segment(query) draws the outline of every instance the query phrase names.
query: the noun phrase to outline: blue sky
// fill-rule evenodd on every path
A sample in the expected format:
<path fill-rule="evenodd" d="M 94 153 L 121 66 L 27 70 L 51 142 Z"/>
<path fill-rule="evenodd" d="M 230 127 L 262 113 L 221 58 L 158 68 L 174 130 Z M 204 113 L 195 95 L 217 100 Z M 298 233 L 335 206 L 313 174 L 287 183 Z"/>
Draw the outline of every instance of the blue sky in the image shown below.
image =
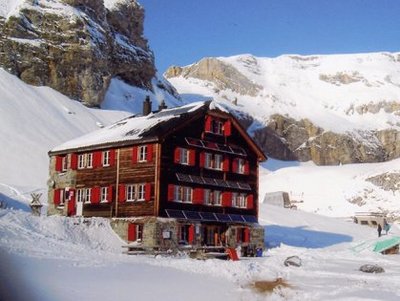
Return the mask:
<path fill-rule="evenodd" d="M 144 32 L 155 55 L 157 68 L 161 74 L 171 65 L 181 66 L 190 64 L 206 56 L 228 56 L 247 53 L 263 57 L 274 57 L 284 54 L 324 54 L 387 51 L 400 52 L 400 0 L 199 0 L 138 0 L 146 10 Z"/>

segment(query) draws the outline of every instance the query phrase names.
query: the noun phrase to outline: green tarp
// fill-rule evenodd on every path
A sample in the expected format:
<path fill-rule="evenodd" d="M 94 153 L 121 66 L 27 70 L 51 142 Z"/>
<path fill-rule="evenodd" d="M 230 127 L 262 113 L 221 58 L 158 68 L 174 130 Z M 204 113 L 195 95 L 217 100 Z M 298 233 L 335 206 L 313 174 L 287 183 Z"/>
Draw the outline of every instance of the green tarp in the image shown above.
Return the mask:
<path fill-rule="evenodd" d="M 396 236 L 394 236 L 394 237 L 376 242 L 374 247 L 373 251 L 376 252 L 380 253 L 395 246 L 400 244 L 400 237 Z"/>

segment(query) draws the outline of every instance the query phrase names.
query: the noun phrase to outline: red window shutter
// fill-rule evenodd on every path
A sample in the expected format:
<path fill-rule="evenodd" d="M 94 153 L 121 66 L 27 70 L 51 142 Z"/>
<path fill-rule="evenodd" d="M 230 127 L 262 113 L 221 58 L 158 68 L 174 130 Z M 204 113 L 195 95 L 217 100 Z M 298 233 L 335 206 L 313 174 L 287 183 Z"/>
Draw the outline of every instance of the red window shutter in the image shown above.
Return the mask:
<path fill-rule="evenodd" d="M 225 207 L 231 207 L 232 205 L 232 193 L 230 192 L 224 192 L 222 196 L 222 206 Z"/>
<path fill-rule="evenodd" d="M 204 167 L 205 165 L 205 154 L 206 153 L 202 152 L 200 154 L 200 159 L 199 163 L 200 167 Z"/>
<path fill-rule="evenodd" d="M 175 188 L 174 185 L 170 184 L 168 186 L 168 201 L 173 201 L 174 199 L 174 192 Z"/>
<path fill-rule="evenodd" d="M 246 159 L 244 166 L 244 174 L 247 175 L 250 173 L 249 164 L 249 163 Z"/>
<path fill-rule="evenodd" d="M 77 156 L 78 158 L 77 154 L 73 153 L 69 156 L 71 156 L 71 168 L 72 170 L 76 170 L 77 168 Z"/>
<path fill-rule="evenodd" d="M 195 229 L 194 225 L 190 225 L 188 231 L 188 243 L 191 244 L 194 242 L 195 233 Z"/>
<path fill-rule="evenodd" d="M 229 170 L 229 159 L 226 155 L 223 162 L 223 171 L 228 172 Z"/>
<path fill-rule="evenodd" d="M 55 170 L 59 172 L 60 171 L 62 171 L 62 162 L 63 158 L 60 156 L 56 156 L 56 159 Z"/>
<path fill-rule="evenodd" d="M 133 164 L 137 163 L 138 155 L 138 147 L 134 146 L 133 148 L 132 155 L 132 163 L 135 163 Z"/>
<path fill-rule="evenodd" d="M 189 150 L 189 165 L 191 166 L 195 166 L 195 159 L 196 151 L 194 150 Z"/>
<path fill-rule="evenodd" d="M 179 164 L 180 162 L 180 148 L 178 147 L 176 147 L 174 151 L 174 163 Z"/>
<path fill-rule="evenodd" d="M 152 162 L 153 160 L 153 144 L 149 144 L 148 146 L 147 144 L 147 159 L 146 157 L 147 162 Z"/>
<path fill-rule="evenodd" d="M 248 243 L 250 242 L 250 229 L 246 227 L 245 229 L 244 227 L 244 237 L 243 242 Z"/>
<path fill-rule="evenodd" d="M 115 149 L 111 149 L 110 152 L 110 162 L 109 160 L 110 166 L 114 166 L 115 164 Z"/>
<path fill-rule="evenodd" d="M 128 241 L 136 241 L 136 229 L 137 225 L 135 224 L 129 223 L 128 226 Z"/>
<path fill-rule="evenodd" d="M 151 197 L 151 183 L 146 183 L 145 186 L 145 201 L 150 201 Z"/>
<path fill-rule="evenodd" d="M 97 187 L 93 187 L 92 190 L 91 203 L 94 204 L 98 204 L 100 201 L 100 187 L 96 186 Z"/>
<path fill-rule="evenodd" d="M 55 206 L 61 205 L 60 204 L 60 197 L 61 189 L 56 189 L 54 190 L 54 194 L 53 201 Z"/>
<path fill-rule="evenodd" d="M 235 158 L 232 163 L 232 171 L 236 173 L 238 172 L 238 160 L 239 159 Z"/>
<path fill-rule="evenodd" d="M 229 120 L 225 122 L 224 127 L 224 136 L 230 136 L 231 134 L 231 121 Z"/>
<path fill-rule="evenodd" d="M 107 199 L 108 203 L 112 203 L 114 198 L 113 191 L 113 187 L 111 184 L 109 187 L 108 185 L 107 192 Z"/>
<path fill-rule="evenodd" d="M 97 151 L 93 153 L 93 168 L 96 168 L 101 167 L 102 163 L 102 153 L 101 151 Z"/>
<path fill-rule="evenodd" d="M 193 204 L 203 204 L 203 202 L 204 190 L 201 188 L 195 188 L 193 192 Z"/>
<path fill-rule="evenodd" d="M 126 201 L 126 196 L 125 185 L 123 184 L 119 184 L 118 189 L 118 200 L 121 204 L 122 203 Z"/>
<path fill-rule="evenodd" d="M 247 209 L 253 209 L 254 207 L 254 199 L 252 194 L 251 194 L 247 196 Z"/>
<path fill-rule="evenodd" d="M 205 132 L 212 132 L 212 117 L 210 116 L 206 116 L 205 123 Z"/>
<path fill-rule="evenodd" d="M 70 216 L 74 216 L 76 214 L 75 199 L 71 200 L 69 200 L 68 204 L 68 208 L 67 215 Z"/>

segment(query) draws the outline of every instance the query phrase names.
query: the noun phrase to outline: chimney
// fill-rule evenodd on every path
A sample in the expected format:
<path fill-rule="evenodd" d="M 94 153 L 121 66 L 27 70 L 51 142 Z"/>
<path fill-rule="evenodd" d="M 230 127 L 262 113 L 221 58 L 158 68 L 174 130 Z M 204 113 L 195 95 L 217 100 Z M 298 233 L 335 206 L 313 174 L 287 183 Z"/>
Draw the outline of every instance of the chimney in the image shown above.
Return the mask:
<path fill-rule="evenodd" d="M 162 100 L 160 105 L 159 103 L 159 111 L 163 111 L 162 110 L 167 108 L 167 105 L 165 104 L 165 100 Z"/>
<path fill-rule="evenodd" d="M 148 94 L 143 102 L 143 116 L 146 116 L 150 114 L 152 110 L 151 111 L 152 106 L 152 102 L 150 100 L 150 96 L 149 98 Z"/>

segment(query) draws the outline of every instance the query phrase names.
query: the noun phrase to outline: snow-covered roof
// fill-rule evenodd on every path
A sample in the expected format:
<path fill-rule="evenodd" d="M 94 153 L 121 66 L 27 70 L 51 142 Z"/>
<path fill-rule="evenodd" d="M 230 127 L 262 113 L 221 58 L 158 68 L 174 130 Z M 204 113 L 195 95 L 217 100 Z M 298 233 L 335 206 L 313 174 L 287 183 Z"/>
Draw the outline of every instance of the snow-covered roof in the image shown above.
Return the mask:
<path fill-rule="evenodd" d="M 152 113 L 146 116 L 132 116 L 119 121 L 111 125 L 82 136 L 64 143 L 52 149 L 50 152 L 56 152 L 81 148 L 111 144 L 111 143 L 136 141 L 146 139 L 146 140 L 157 139 L 160 133 L 153 134 L 149 133 L 154 127 L 171 120 L 179 118 L 184 114 L 194 112 L 210 104 L 209 102 L 196 102 L 183 106 L 169 109 L 165 109 L 159 112 Z"/>

